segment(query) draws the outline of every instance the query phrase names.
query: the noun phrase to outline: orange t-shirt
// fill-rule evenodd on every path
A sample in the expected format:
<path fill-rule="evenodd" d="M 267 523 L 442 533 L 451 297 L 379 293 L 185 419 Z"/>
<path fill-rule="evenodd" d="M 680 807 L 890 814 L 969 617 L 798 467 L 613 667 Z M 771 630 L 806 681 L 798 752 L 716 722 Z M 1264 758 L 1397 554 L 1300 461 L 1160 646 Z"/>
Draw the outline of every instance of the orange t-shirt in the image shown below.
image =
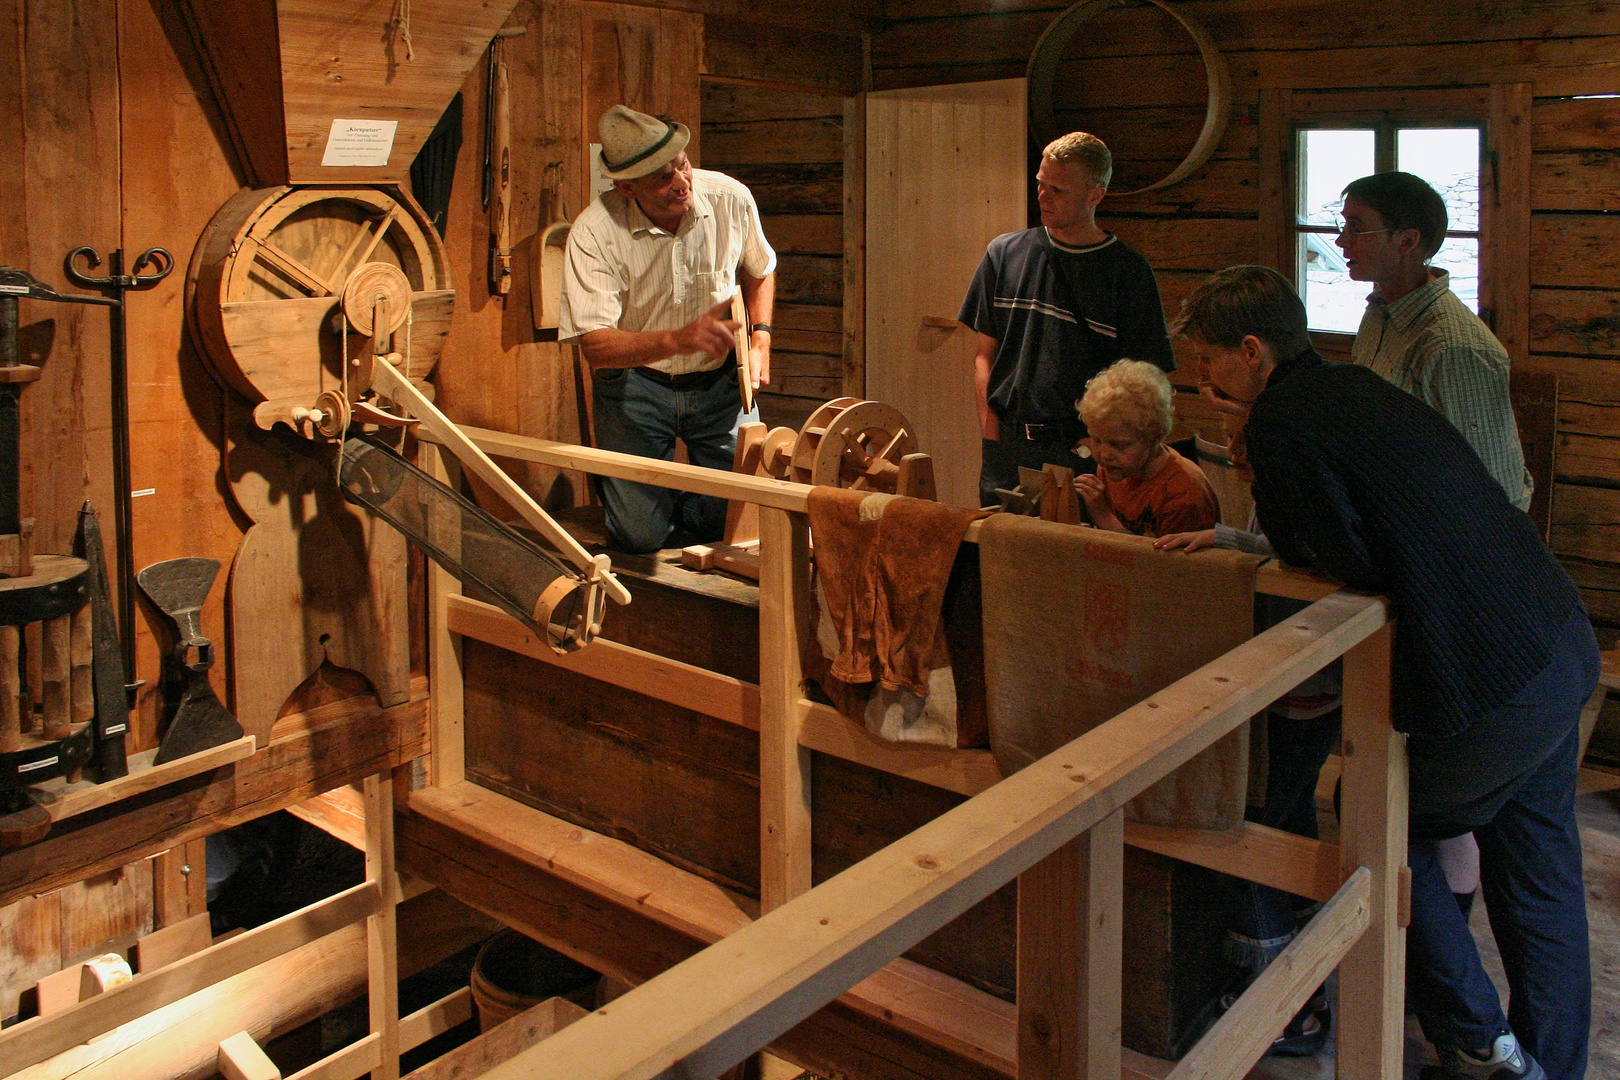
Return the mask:
<path fill-rule="evenodd" d="M 1198 465 L 1166 446 L 1169 457 L 1155 474 L 1142 481 L 1103 479 L 1104 487 L 1115 514 L 1132 534 L 1154 537 L 1174 533 L 1196 531 L 1213 528 L 1220 518 L 1220 509 L 1214 489 Z"/>

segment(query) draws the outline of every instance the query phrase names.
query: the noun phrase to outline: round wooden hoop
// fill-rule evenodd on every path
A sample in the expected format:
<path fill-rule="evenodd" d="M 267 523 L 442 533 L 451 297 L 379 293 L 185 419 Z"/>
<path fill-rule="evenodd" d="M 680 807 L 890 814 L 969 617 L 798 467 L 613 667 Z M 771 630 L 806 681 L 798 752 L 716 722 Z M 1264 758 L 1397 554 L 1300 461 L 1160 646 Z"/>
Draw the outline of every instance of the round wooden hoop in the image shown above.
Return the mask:
<path fill-rule="evenodd" d="M 1229 69 L 1211 37 L 1202 26 L 1164 0 L 1148 0 L 1174 18 L 1196 43 L 1206 71 L 1208 88 L 1205 121 L 1198 137 L 1185 159 L 1167 176 L 1149 185 L 1120 195 L 1134 195 L 1164 188 L 1184 180 L 1208 160 L 1223 135 L 1230 114 L 1231 88 Z M 1114 4 L 1112 0 L 1082 0 L 1061 13 L 1045 30 L 1033 51 L 1027 72 L 1031 134 L 1042 146 L 1066 132 L 1058 130 L 1053 107 L 1054 84 L 1063 53 L 1079 28 Z"/>

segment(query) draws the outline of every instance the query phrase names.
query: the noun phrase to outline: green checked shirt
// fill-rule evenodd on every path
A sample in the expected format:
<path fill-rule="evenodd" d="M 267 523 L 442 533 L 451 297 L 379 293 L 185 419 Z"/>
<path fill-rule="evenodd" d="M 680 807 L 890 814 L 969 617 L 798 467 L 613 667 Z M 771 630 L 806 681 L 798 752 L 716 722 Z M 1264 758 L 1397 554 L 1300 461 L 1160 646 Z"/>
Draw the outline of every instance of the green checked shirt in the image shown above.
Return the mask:
<path fill-rule="evenodd" d="M 1351 359 L 1434 408 L 1462 433 L 1515 506 L 1524 511 L 1529 508 L 1533 483 L 1525 465 L 1509 393 L 1509 356 L 1485 324 L 1450 291 L 1448 272 L 1432 268 L 1429 283 L 1391 303 L 1375 292 L 1371 297 L 1352 346 Z"/>

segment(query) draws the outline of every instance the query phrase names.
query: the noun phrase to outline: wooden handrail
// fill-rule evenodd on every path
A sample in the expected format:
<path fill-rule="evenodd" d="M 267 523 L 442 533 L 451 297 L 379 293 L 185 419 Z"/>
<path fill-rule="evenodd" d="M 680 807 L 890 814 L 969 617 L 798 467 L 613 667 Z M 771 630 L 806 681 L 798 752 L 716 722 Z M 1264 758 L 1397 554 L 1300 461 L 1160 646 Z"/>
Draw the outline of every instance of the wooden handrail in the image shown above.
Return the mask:
<path fill-rule="evenodd" d="M 377 913 L 383 904 L 384 893 L 376 882 L 368 881 L 148 973 L 138 975 L 130 982 L 69 1007 L 59 1013 L 26 1021 L 0 1033 L 0 1076 L 8 1076 L 139 1017 Z"/>
<path fill-rule="evenodd" d="M 819 886 L 791 900 L 717 944 L 486 1075 L 493 1080 L 650 1080 L 677 1066 L 691 1075 L 713 1075 L 735 1064 L 1046 856 L 1109 816 L 1133 797 L 1225 735 L 1282 693 L 1373 634 L 1388 621 L 1384 600 L 1339 592 L 1253 639 Z"/>

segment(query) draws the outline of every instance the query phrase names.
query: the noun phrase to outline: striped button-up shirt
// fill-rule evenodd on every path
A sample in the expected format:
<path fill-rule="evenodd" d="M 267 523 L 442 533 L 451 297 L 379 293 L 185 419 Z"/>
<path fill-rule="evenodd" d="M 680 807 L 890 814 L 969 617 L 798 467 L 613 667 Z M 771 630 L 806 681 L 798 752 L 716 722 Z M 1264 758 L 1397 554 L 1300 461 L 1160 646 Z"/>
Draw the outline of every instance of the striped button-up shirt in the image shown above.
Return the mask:
<path fill-rule="evenodd" d="M 558 333 L 564 341 L 605 327 L 643 333 L 674 329 L 688 324 L 734 294 L 738 267 L 753 278 L 763 278 L 774 271 L 777 257 L 764 236 L 756 203 L 745 185 L 719 172 L 692 170 L 692 206 L 673 235 L 652 223 L 635 202 L 614 190 L 603 193 L 575 220 L 568 237 Z M 716 368 L 720 363 L 702 352 L 676 355 L 646 366 L 674 375 Z"/>
<path fill-rule="evenodd" d="M 1376 292 L 1371 296 L 1352 347 L 1351 359 L 1428 404 L 1446 418 L 1463 434 L 1514 505 L 1528 511 L 1533 483 L 1525 464 L 1509 393 L 1509 356 L 1485 324 L 1450 291 L 1448 272 L 1432 269 L 1429 283 L 1391 303 Z"/>

